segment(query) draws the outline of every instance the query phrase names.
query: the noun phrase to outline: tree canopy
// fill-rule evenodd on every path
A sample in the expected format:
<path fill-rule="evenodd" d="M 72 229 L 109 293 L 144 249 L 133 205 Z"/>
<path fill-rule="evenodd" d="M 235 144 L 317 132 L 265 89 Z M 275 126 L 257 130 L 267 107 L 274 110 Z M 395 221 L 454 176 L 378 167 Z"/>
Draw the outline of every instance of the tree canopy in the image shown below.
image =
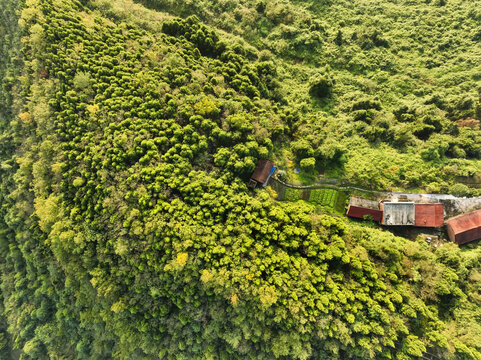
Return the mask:
<path fill-rule="evenodd" d="M 392 113 L 392 127 L 382 115 L 386 100 L 370 94 L 345 93 L 346 103 L 317 121 L 295 103 L 285 84 L 288 59 L 304 54 L 307 62 L 316 62 L 307 52 L 320 52 L 330 35 L 325 22 L 308 16 L 302 28 L 295 1 L 244 2 L 233 16 L 242 24 L 262 22 L 283 50 L 265 49 L 257 36 L 238 39 L 213 26 L 229 30 L 226 14 L 237 3 L 144 1 L 162 12 L 151 10 L 130 1 L 28 0 L 3 0 L 0 6 L 5 22 L 0 22 L 2 55 L 0 105 L 0 272 L 2 277 L 0 303 L 0 355 L 7 357 L 18 353 L 21 359 L 419 359 L 427 353 L 443 359 L 481 359 L 481 249 L 475 246 L 463 250 L 449 242 L 434 250 L 422 240 L 412 241 L 323 211 L 304 201 L 279 202 L 269 189 L 249 190 L 246 184 L 259 159 L 282 159 L 284 149 L 305 171 L 314 171 L 319 165 L 344 171 L 351 180 L 386 188 L 398 184 L 426 185 L 441 180 L 458 192 L 476 191 L 452 182 L 458 174 L 445 171 L 457 158 L 460 170 L 477 169 L 479 128 L 459 127 L 430 103 L 415 109 L 401 107 Z M 312 107 L 329 107 L 338 96 L 340 73 L 324 68 L 309 78 L 299 74 Z M 340 46 L 352 41 L 356 46 L 381 53 L 397 45 L 373 26 L 355 35 L 336 29 L 332 42 Z M 335 113 L 350 126 L 339 131 L 357 144 L 351 147 L 329 135 Z M 474 115 L 476 101 L 460 100 L 453 114 Z M 416 144 L 416 153 L 401 153 L 396 144 L 404 136 Z M 380 137 L 384 140 L 367 154 L 353 151 Z M 369 157 L 382 152 L 383 160 L 375 163 Z M 360 58 L 351 68 L 370 66 Z M 221 17 L 207 20 L 212 8 Z M 417 130 L 412 134 L 401 129 L 405 125 Z M 440 11 L 441 5 L 421 3 Z M 344 1 L 331 1 L 336 6 L 347 6 Z M 480 19 L 475 11 L 469 19 Z M 386 167 L 394 170 L 381 176 Z M 287 46 L 279 38 L 290 39 Z"/>

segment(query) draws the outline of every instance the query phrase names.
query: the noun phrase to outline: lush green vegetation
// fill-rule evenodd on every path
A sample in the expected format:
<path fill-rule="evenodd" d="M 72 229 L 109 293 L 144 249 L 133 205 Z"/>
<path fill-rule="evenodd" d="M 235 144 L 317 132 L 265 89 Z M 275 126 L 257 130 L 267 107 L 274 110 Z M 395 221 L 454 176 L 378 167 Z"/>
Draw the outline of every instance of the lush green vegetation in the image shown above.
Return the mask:
<path fill-rule="evenodd" d="M 262 51 L 262 56 L 274 59 L 279 69 L 278 78 L 283 94 L 298 118 L 289 128 L 292 139 L 289 146 L 297 166 L 315 161 L 317 168 L 339 168 L 343 177 L 354 183 L 375 188 L 405 187 L 420 188 L 435 192 L 448 192 L 458 178 L 472 176 L 481 170 L 480 158 L 481 82 L 480 3 L 476 1 L 451 0 L 447 1 L 430 0 L 398 1 L 337 0 L 333 1 L 232 0 L 220 2 L 209 0 L 190 2 L 171 0 L 138 0 L 154 8 L 181 16 L 196 14 L 204 21 L 237 35 Z"/>
<path fill-rule="evenodd" d="M 287 163 L 289 157 L 304 170 L 335 169 L 354 182 L 383 187 L 394 185 L 444 187 L 453 186 L 455 177 L 477 172 L 479 152 L 476 89 L 479 82 L 475 25 L 481 19 L 476 2 L 381 2 L 381 6 L 368 1 L 266 2 L 144 2 L 161 13 L 126 0 L 26 0 L 3 0 L 1 29 L 1 68 L 0 216 L 1 286 L 0 350 L 5 358 L 16 348 L 24 359 L 417 359 L 427 352 L 443 359 L 481 359 L 481 249 L 474 246 L 461 250 L 452 243 L 433 250 L 423 241 L 414 242 L 316 211 L 316 206 L 307 202 L 277 202 L 268 190 L 249 191 L 246 184 L 258 158 L 276 158 Z M 439 32 L 458 22 L 442 49 L 430 46 L 439 28 L 423 23 L 424 35 L 417 32 L 420 11 L 426 19 L 442 19 Z M 331 209 L 345 202 L 345 195 L 329 189 L 311 191 L 308 201 Z M 419 75 L 405 32 L 413 31 L 413 41 L 426 50 L 427 75 Z M 473 122 L 476 126 L 459 128 L 458 117 Z M 303 194 L 291 189 L 285 196 L 297 201 Z M 466 49 L 465 60 L 459 59 L 459 48 Z M 380 19 L 367 21 L 372 12 Z M 451 108 L 466 97 L 466 104 Z M 396 21 L 407 25 L 396 30 Z"/>
<path fill-rule="evenodd" d="M 312 190 L 310 193 L 309 201 L 332 208 L 334 208 L 335 204 L 336 204 L 338 195 L 338 191 L 331 189 L 320 189 L 318 190 Z"/>
<path fill-rule="evenodd" d="M 347 201 L 349 194 L 346 192 L 329 188 L 309 189 L 286 188 L 281 200 L 293 202 L 300 200 L 305 200 L 312 204 L 320 206 L 325 212 L 330 213 L 334 212 L 343 215 L 346 210 Z"/>

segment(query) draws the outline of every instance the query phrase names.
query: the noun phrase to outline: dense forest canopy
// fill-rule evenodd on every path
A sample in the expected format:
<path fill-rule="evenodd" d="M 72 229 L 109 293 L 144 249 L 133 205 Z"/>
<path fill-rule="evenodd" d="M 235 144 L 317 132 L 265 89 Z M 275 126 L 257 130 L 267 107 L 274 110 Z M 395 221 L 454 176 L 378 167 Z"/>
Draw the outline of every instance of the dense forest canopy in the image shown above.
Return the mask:
<path fill-rule="evenodd" d="M 259 159 L 272 159 L 283 167 L 297 166 L 314 176 L 323 173 L 376 189 L 409 188 L 477 194 L 480 190 L 457 183 L 458 178 L 472 176 L 480 172 L 481 12 L 480 1 L 343 1 L 253 1 L 9 0 L 2 0 L 0 28 L 0 275 L 0 357 L 7 359 L 338 359 L 481 359 L 481 248 L 475 244 L 461 249 L 451 242 L 434 249 L 422 240 L 410 241 L 368 224 L 355 223 L 304 201 L 279 202 L 270 189 L 250 190 L 246 184 Z"/>
<path fill-rule="evenodd" d="M 376 1 L 313 1 L 251 0 L 211 1 L 141 0 L 149 7 L 180 16 L 197 15 L 204 21 L 239 37 L 261 51 L 260 56 L 273 58 L 278 66 L 279 91 L 299 118 L 290 128 L 292 158 L 298 165 L 303 158 L 313 158 L 319 168 L 330 168 L 332 174 L 345 177 L 352 182 L 375 188 L 404 187 L 423 188 L 430 192 L 449 192 L 459 177 L 471 176 L 480 171 L 479 121 L 481 117 L 481 63 L 480 4 L 476 1 L 452 0 Z M 284 154 L 279 154 L 279 160 L 287 159 Z"/>

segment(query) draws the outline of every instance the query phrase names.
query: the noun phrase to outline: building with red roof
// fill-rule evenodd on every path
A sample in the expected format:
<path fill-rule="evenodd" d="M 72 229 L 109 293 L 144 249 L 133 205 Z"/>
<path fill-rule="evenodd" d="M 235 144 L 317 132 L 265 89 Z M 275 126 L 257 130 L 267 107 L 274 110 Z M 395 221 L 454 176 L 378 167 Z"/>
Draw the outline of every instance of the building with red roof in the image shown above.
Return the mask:
<path fill-rule="evenodd" d="M 351 197 L 349 204 L 348 210 L 346 216 L 350 217 L 362 219 L 371 219 L 379 223 L 382 219 L 382 212 L 379 207 L 379 203 L 377 201 L 369 200 L 358 197 Z"/>
<path fill-rule="evenodd" d="M 370 219 L 371 217 L 373 221 L 380 222 L 382 218 L 382 211 L 378 210 L 360 207 L 350 205 L 347 212 L 347 216 L 355 218 L 366 219 Z"/>
<path fill-rule="evenodd" d="M 460 245 L 481 239 L 481 210 L 455 217 L 446 221 L 447 230 L 450 240 Z"/>

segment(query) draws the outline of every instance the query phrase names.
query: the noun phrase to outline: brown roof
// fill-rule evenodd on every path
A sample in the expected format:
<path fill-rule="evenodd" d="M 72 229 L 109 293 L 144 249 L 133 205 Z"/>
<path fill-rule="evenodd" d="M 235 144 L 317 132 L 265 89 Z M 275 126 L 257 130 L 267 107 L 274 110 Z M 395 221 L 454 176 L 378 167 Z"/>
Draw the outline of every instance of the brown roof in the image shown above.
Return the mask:
<path fill-rule="evenodd" d="M 267 180 L 274 166 L 274 165 L 271 161 L 262 159 L 260 161 L 259 159 L 257 166 L 252 175 L 251 178 L 259 183 L 264 184 Z"/>
<path fill-rule="evenodd" d="M 480 239 L 481 239 L 481 210 L 479 210 L 474 212 L 459 216 L 448 220 L 446 223 L 448 230 L 448 234 L 451 240 L 452 241 L 458 244 L 462 244 Z"/>
<path fill-rule="evenodd" d="M 382 218 L 382 211 L 373 209 L 360 207 L 352 205 L 350 205 L 347 212 L 347 216 L 351 217 L 364 219 L 366 215 L 367 216 L 371 216 L 372 217 L 374 221 L 380 222 Z"/>
<path fill-rule="evenodd" d="M 442 227 L 444 224 L 444 208 L 443 204 L 415 204 L 415 226 L 422 227 Z"/>

